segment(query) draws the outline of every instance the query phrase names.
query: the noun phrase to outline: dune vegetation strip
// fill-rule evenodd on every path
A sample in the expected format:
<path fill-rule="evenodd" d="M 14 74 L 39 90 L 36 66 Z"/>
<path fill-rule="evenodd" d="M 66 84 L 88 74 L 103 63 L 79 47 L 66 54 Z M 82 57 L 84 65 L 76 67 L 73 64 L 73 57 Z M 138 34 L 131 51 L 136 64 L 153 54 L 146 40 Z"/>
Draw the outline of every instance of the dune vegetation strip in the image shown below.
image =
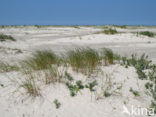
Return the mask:
<path fill-rule="evenodd" d="M 138 32 L 138 34 L 150 37 L 154 37 L 156 35 L 152 32 L 148 31 L 141 31 L 143 32 Z"/>
<path fill-rule="evenodd" d="M 152 98 L 151 103 L 151 107 L 156 110 L 156 65 L 151 63 L 153 62 L 148 59 L 148 56 L 142 55 L 141 57 L 137 57 L 134 53 L 130 58 L 122 57 L 117 54 L 113 53 L 113 51 L 109 49 L 102 49 L 98 51 L 94 49 L 88 48 L 76 48 L 78 49 L 68 51 L 64 54 L 58 55 L 51 51 L 46 50 L 40 51 L 36 51 L 32 56 L 21 62 L 20 72 L 24 75 L 18 81 L 19 88 L 25 89 L 26 94 L 32 97 L 42 96 L 41 90 L 42 84 L 47 85 L 57 83 L 61 83 L 65 85 L 69 90 L 70 96 L 74 97 L 84 89 L 88 89 L 91 93 L 96 91 L 96 87 L 98 86 L 98 82 L 94 78 L 97 74 L 102 73 L 100 69 L 101 67 L 118 64 L 125 67 L 125 69 L 131 66 L 135 68 L 138 75 L 139 80 L 146 80 L 145 88 L 146 88 L 148 93 Z M 115 87 L 115 83 L 112 83 L 111 80 L 112 78 L 106 74 L 107 78 L 107 82 L 105 82 L 103 89 L 103 96 L 108 97 L 118 92 L 122 87 L 122 83 Z M 70 74 L 71 71 L 77 73 L 81 74 L 85 77 L 93 81 L 84 82 L 80 80 L 75 80 L 74 76 Z M 1 64 L 1 71 L 7 71 L 17 70 L 17 68 L 13 66 L 6 64 Z M 128 90 L 135 96 L 139 96 L 141 95 L 139 91 L 134 89 L 132 87 Z M 61 104 L 59 102 L 55 101 L 56 108 L 59 108 Z M 70 73 L 68 69 L 72 69 L 71 70 Z"/>
<path fill-rule="evenodd" d="M 15 39 L 10 35 L 0 34 L 0 41 L 4 41 L 8 40 L 12 41 L 16 41 L 16 39 Z"/>

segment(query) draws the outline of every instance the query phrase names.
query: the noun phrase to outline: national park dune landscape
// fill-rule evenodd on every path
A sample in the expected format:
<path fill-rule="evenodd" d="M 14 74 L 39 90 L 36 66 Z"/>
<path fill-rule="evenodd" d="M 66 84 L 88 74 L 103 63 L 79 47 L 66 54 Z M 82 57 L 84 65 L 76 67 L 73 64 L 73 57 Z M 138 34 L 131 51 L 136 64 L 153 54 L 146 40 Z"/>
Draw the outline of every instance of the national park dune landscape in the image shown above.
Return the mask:
<path fill-rule="evenodd" d="M 57 25 L 53 26 L 41 25 L 13 25 L 11 26 L 0 26 L 0 117 L 138 117 L 155 116 L 156 112 L 156 26 L 148 26 L 138 25 L 134 26 L 124 25 L 105 25 L 99 26 L 95 25 L 91 26 L 84 26 L 75 25 L 65 26 Z"/>

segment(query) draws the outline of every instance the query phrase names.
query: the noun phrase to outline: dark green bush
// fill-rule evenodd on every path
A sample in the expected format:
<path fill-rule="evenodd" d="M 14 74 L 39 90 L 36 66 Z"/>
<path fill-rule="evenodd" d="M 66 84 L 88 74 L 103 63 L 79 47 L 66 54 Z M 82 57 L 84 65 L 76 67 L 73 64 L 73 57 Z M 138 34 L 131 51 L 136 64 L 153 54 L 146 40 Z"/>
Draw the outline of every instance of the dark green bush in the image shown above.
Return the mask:
<path fill-rule="evenodd" d="M 152 32 L 147 31 L 143 31 L 138 33 L 141 35 L 144 35 L 150 37 L 154 37 L 154 33 Z"/>
<path fill-rule="evenodd" d="M 0 34 L 0 41 L 6 41 L 7 40 L 16 41 L 12 36 L 8 35 Z"/>

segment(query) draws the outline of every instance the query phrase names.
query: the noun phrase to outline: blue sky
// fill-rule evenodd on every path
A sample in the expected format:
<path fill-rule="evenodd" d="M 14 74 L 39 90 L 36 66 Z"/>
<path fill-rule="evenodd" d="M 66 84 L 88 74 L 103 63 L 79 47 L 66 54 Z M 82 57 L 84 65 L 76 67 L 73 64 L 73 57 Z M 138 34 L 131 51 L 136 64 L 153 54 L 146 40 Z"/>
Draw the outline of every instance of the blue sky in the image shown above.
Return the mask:
<path fill-rule="evenodd" d="M 0 0 L 1 7 L 0 8 L 0 25 L 32 25 L 36 24 L 43 25 L 102 25 L 109 24 L 130 25 L 156 25 L 156 0 Z"/>

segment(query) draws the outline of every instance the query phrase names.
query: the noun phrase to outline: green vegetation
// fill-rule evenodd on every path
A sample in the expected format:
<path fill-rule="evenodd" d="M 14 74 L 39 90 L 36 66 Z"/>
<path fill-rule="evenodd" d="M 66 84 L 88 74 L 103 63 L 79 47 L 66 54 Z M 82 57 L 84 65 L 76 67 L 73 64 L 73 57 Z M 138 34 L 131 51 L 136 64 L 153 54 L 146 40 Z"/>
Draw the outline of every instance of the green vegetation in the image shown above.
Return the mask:
<path fill-rule="evenodd" d="M 21 81 L 19 85 L 19 88 L 21 88 L 25 89 L 26 93 L 30 96 L 34 97 L 42 95 L 40 93 L 40 89 L 35 80 L 36 80 L 34 74 L 27 71 L 24 71 L 26 75 L 27 76 L 23 78 L 19 80 L 21 80 Z"/>
<path fill-rule="evenodd" d="M 85 74 L 89 74 L 93 73 L 93 72 L 97 66 L 98 66 L 100 61 L 100 57 L 97 51 L 89 48 L 85 49 L 79 49 L 73 50 L 68 52 L 67 55 L 68 63 L 70 64 L 74 71 L 80 72 Z"/>
<path fill-rule="evenodd" d="M 45 82 L 45 84 L 55 83 L 56 82 L 60 82 L 62 78 L 63 77 L 61 73 L 60 74 L 57 66 L 50 66 L 43 72 L 41 73 L 44 74 L 44 79 L 43 79 Z"/>
<path fill-rule="evenodd" d="M 16 65 L 9 65 L 8 63 L 0 62 L 0 72 L 4 72 L 17 71 L 19 70 L 19 67 Z"/>
<path fill-rule="evenodd" d="M 136 96 L 140 96 L 139 92 L 135 90 L 134 91 L 131 87 L 129 91 L 131 92 Z"/>
<path fill-rule="evenodd" d="M 152 32 L 147 31 L 143 31 L 138 33 L 141 35 L 144 35 L 150 37 L 154 37 L 155 34 Z"/>
<path fill-rule="evenodd" d="M 33 69 L 34 70 L 38 70 L 45 69 L 49 67 L 53 64 L 58 64 L 59 57 L 58 59 L 57 55 L 52 52 L 46 50 L 44 51 L 37 51 L 34 53 L 32 57 L 27 60 L 23 61 L 24 65 L 25 66 Z"/>
<path fill-rule="evenodd" d="M 144 56 L 146 55 L 144 54 L 139 58 L 137 58 L 137 56 L 133 54 L 129 59 L 125 57 L 122 57 L 122 61 L 121 65 L 125 65 L 126 69 L 128 66 L 132 66 L 136 68 L 139 78 L 140 79 L 147 79 L 147 77 L 145 73 L 144 74 L 144 70 L 151 68 L 150 67 L 150 65 L 152 61 L 148 60 L 148 56 Z"/>
<path fill-rule="evenodd" d="M 118 33 L 116 29 L 106 29 L 108 30 L 104 30 L 103 33 L 108 34 L 117 34 Z"/>
<path fill-rule="evenodd" d="M 151 101 L 151 108 L 154 108 L 155 110 L 155 114 L 156 112 L 156 65 L 151 63 L 153 62 L 150 60 L 148 60 L 148 56 L 145 56 L 144 54 L 139 58 L 137 58 L 136 55 L 131 55 L 133 56 L 129 59 L 125 57 L 122 57 L 122 61 L 121 65 L 125 65 L 126 69 L 128 66 L 132 66 L 135 67 L 139 78 L 140 79 L 145 80 L 143 79 L 147 80 L 149 81 L 145 84 L 145 88 L 149 91 L 147 92 L 150 93 L 150 97 L 151 95 L 153 99 Z M 136 96 L 139 96 L 140 95 L 139 92 L 135 91 L 132 89 L 129 90 Z M 145 74 L 144 70 L 149 70 L 148 74 Z"/>
<path fill-rule="evenodd" d="M 120 60 L 120 56 L 114 53 L 113 52 L 112 50 L 108 49 L 103 49 L 102 54 L 101 52 L 102 57 L 103 61 L 104 59 L 105 65 L 112 64 L 114 64 L 115 59 L 116 60 Z"/>
<path fill-rule="evenodd" d="M 66 78 L 70 81 L 73 81 L 73 78 L 66 70 L 65 74 Z"/>
<path fill-rule="evenodd" d="M 3 34 L 0 34 L 0 41 L 6 41 L 7 40 L 16 41 L 12 36 Z"/>
<path fill-rule="evenodd" d="M 82 83 L 82 81 L 78 80 L 80 81 L 76 81 L 76 84 L 73 84 L 69 82 L 66 82 L 66 85 L 70 91 L 70 94 L 72 97 L 77 95 L 78 91 L 79 93 L 81 89 L 82 90 L 84 87 Z"/>
<path fill-rule="evenodd" d="M 119 28 L 123 28 L 124 29 L 128 27 L 125 25 L 112 25 L 115 27 Z"/>
<path fill-rule="evenodd" d="M 91 82 L 84 86 L 87 88 L 92 92 L 96 90 L 93 88 L 97 85 L 97 81 L 96 80 L 92 82 Z"/>
<path fill-rule="evenodd" d="M 56 98 L 53 102 L 55 104 L 56 108 L 56 109 L 60 108 L 61 104 Z"/>

